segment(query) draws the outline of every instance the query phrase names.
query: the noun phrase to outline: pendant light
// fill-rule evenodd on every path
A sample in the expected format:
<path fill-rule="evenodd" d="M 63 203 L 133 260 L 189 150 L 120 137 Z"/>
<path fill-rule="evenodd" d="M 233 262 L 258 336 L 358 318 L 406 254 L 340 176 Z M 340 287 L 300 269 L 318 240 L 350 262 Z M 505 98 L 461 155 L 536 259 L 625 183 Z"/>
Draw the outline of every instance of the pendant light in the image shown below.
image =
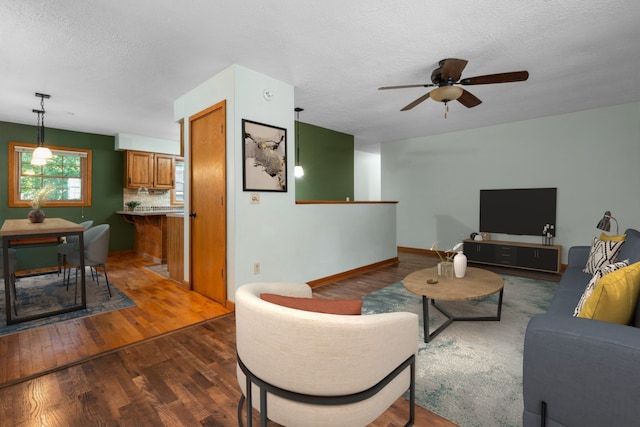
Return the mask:
<path fill-rule="evenodd" d="M 38 130 L 37 139 L 37 146 L 32 155 L 31 164 L 39 166 L 45 165 L 47 160 L 52 157 L 52 153 L 50 149 L 44 146 L 45 131 L 44 122 L 44 116 L 45 112 L 44 105 L 44 99 L 49 99 L 50 95 L 35 92 L 35 96 L 40 98 L 41 102 L 41 109 L 39 110 L 34 109 L 31 111 L 38 114 L 37 125 Z"/>
<path fill-rule="evenodd" d="M 294 172 L 295 178 L 299 178 L 304 176 L 304 171 L 300 163 L 299 153 L 300 151 L 299 122 L 299 113 L 305 109 L 297 107 L 293 110 L 296 112 L 296 155 Z"/>

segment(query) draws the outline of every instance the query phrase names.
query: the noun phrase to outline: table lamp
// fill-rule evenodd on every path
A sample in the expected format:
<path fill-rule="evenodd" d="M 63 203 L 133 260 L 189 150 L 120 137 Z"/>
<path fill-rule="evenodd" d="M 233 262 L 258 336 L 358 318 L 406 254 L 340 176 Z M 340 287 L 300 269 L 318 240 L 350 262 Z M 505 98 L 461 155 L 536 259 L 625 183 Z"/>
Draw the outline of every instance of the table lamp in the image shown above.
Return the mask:
<path fill-rule="evenodd" d="M 616 235 L 619 235 L 619 226 L 618 222 L 615 217 L 612 216 L 610 211 L 606 211 L 604 214 L 603 218 L 599 221 L 596 227 L 601 230 L 609 232 L 611 228 L 610 219 L 614 220 L 616 223 Z"/>

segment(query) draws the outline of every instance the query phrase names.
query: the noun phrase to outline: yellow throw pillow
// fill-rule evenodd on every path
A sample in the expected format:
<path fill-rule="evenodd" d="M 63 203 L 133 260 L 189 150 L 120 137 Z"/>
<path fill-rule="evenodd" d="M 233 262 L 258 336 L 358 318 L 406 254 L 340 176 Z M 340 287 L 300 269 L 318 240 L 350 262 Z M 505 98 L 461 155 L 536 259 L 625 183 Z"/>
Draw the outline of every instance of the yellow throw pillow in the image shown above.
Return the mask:
<path fill-rule="evenodd" d="M 588 298 L 578 316 L 578 317 L 587 318 L 621 324 L 629 325 L 633 317 L 640 292 L 640 262 L 628 266 L 603 276 L 597 283 L 592 293 Z"/>
<path fill-rule="evenodd" d="M 607 241 L 624 241 L 626 238 L 626 234 L 620 235 L 608 235 L 604 233 L 601 233 L 600 238 L 600 240 Z"/>

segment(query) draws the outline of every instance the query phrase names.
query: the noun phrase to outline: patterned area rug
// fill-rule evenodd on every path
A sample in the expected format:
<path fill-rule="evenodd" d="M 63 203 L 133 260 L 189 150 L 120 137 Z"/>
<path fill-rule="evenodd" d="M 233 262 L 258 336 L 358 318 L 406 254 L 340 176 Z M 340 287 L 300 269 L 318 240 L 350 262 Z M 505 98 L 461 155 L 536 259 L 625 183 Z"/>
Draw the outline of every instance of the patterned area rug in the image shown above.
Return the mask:
<path fill-rule="evenodd" d="M 426 345 L 423 341 L 422 298 L 407 291 L 400 282 L 384 288 L 365 297 L 362 310 L 363 314 L 404 311 L 416 313 L 420 316 L 420 329 L 416 388 L 417 404 L 438 414 L 463 427 L 508 426 L 520 426 L 522 422 L 522 364 L 524 335 L 529 319 L 535 314 L 545 311 L 556 289 L 556 283 L 504 275 L 505 285 L 501 322 L 455 322 Z M 497 303 L 497 294 L 482 300 L 438 303 L 454 314 L 467 315 L 495 316 Z M 430 309 L 430 332 L 436 329 L 446 318 L 434 309 Z"/>
<path fill-rule="evenodd" d="M 0 336 L 22 331 L 32 328 L 66 320 L 79 318 L 121 309 L 136 305 L 133 301 L 121 292 L 114 284 L 110 281 L 111 299 L 109 296 L 104 276 L 99 274 L 99 284 L 94 280 L 87 269 L 86 282 L 86 292 L 87 308 L 79 310 L 35 320 L 10 325 L 6 325 L 6 305 L 4 280 L 0 280 L 0 293 L 1 297 L 0 316 Z M 19 316 L 26 316 L 53 310 L 61 309 L 75 305 L 74 298 L 75 291 L 73 274 L 68 290 L 63 282 L 62 275 L 53 274 L 19 278 L 16 283 L 16 307 Z M 78 303 L 80 299 L 80 284 L 78 290 Z"/>

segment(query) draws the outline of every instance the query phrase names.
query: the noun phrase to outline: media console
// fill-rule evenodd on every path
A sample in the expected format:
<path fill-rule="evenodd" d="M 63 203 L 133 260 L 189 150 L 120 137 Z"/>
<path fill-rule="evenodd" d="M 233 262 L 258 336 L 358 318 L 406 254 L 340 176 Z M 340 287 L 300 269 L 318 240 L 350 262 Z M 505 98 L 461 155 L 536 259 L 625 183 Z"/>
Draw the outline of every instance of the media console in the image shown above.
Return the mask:
<path fill-rule="evenodd" d="M 530 243 L 513 242 L 493 240 L 487 240 L 479 241 L 467 239 L 463 241 L 464 245 L 464 253 L 470 262 L 503 266 L 556 273 L 560 273 L 562 247 L 558 245 L 546 245 Z"/>

